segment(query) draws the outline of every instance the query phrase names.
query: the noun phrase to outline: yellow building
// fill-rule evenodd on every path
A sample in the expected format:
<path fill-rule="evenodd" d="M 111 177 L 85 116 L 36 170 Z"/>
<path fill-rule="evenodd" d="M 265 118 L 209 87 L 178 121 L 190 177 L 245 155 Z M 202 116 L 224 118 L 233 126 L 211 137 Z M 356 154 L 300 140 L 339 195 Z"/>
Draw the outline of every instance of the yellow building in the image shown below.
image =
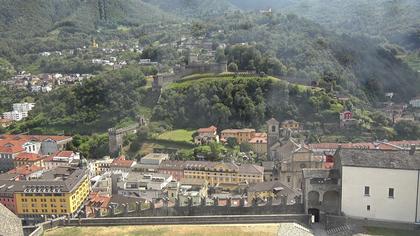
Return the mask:
<path fill-rule="evenodd" d="M 242 183 L 256 183 L 263 182 L 264 168 L 260 166 L 249 164 L 243 164 L 239 165 L 232 163 L 211 162 L 197 161 L 187 161 L 184 165 L 184 178 L 191 179 L 203 179 L 207 181 L 210 186 L 224 185 L 237 186 Z"/>
<path fill-rule="evenodd" d="M 300 123 L 294 120 L 287 120 L 281 123 L 281 128 L 285 129 L 298 130 L 301 128 L 300 125 Z"/>
<path fill-rule="evenodd" d="M 281 197 L 279 196 L 283 196 L 287 197 L 288 202 L 292 200 L 296 196 L 300 195 L 300 193 L 282 184 L 278 181 L 269 181 L 271 182 L 266 182 L 254 184 L 250 186 L 247 190 L 247 197 L 248 203 L 252 203 L 254 200 L 261 201 L 266 201 L 270 199 L 277 199 Z"/>
<path fill-rule="evenodd" d="M 250 145 L 253 152 L 258 154 L 261 155 L 267 154 L 267 134 L 265 133 L 255 133 L 255 135 L 249 142 Z"/>
<path fill-rule="evenodd" d="M 59 167 L 43 174 L 41 178 L 29 181 L 26 181 L 22 188 L 15 192 L 16 208 L 17 214 L 21 217 L 37 218 L 41 215 L 54 215 L 58 216 L 63 215 L 69 215 L 73 216 L 82 205 L 89 195 L 90 185 L 86 169 L 82 169 L 67 167 Z"/>
<path fill-rule="evenodd" d="M 221 140 L 223 141 L 227 141 L 229 137 L 230 138 L 235 138 L 238 144 L 245 143 L 243 142 L 248 142 L 253 138 L 254 138 L 256 131 L 255 129 L 226 129 L 221 132 Z"/>

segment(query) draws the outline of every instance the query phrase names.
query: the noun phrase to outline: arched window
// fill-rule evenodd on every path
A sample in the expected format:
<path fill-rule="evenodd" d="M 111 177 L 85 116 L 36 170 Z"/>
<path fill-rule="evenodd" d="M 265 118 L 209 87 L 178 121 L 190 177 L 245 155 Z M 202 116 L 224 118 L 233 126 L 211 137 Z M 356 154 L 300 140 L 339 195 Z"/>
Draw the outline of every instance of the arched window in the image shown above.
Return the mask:
<path fill-rule="evenodd" d="M 276 126 L 273 125 L 271 128 L 272 132 L 276 132 Z"/>

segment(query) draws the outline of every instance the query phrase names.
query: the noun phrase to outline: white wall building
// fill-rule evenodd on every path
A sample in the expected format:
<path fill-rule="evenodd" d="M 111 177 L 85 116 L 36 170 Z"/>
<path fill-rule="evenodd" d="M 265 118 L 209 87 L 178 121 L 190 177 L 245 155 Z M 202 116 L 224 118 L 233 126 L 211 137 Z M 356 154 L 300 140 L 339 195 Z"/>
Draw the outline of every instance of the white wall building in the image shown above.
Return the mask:
<path fill-rule="evenodd" d="M 391 151 L 369 150 L 347 150 L 343 149 L 338 151 L 340 160 L 338 164 L 341 169 L 342 180 L 341 205 L 341 211 L 347 216 L 355 218 L 408 223 L 420 223 L 420 154 L 413 151 Z"/>
<path fill-rule="evenodd" d="M 415 98 L 410 101 L 410 105 L 415 108 L 420 108 L 420 97 L 417 97 Z"/>

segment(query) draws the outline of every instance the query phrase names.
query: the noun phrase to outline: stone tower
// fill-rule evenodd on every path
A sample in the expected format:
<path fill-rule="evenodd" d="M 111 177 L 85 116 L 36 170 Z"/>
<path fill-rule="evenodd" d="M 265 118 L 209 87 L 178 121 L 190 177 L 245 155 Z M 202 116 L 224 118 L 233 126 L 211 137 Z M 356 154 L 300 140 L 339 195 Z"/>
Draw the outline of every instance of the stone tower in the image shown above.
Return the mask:
<path fill-rule="evenodd" d="M 267 136 L 267 148 L 268 158 L 269 160 L 273 160 L 272 154 L 270 150 L 271 147 L 279 141 L 280 137 L 279 130 L 279 126 L 280 124 L 276 119 L 272 118 L 266 122 L 267 126 L 267 131 L 268 129 Z"/>

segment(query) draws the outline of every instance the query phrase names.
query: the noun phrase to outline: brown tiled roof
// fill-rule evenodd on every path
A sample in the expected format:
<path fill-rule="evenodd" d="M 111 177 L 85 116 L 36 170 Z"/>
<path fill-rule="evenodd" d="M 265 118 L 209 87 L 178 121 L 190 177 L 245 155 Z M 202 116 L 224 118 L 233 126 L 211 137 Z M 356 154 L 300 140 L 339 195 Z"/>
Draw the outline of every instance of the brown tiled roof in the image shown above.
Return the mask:
<path fill-rule="evenodd" d="M 61 151 L 56 154 L 54 155 L 57 157 L 66 157 L 70 158 L 73 154 L 74 156 L 74 152 L 72 151 Z"/>
<path fill-rule="evenodd" d="M 26 161 L 35 162 L 41 160 L 41 156 L 38 154 L 23 152 L 21 153 L 20 153 L 16 156 L 15 160 L 18 161 Z"/>
<path fill-rule="evenodd" d="M 62 141 L 73 138 L 70 136 L 44 135 L 18 135 L 2 134 L 4 135 L 0 135 L 0 140 L 22 140 L 26 142 L 29 141 L 35 141 L 40 142 L 46 140 L 51 139 L 58 142 L 61 141 Z"/>
<path fill-rule="evenodd" d="M 10 174 L 17 174 L 25 176 L 39 171 L 44 169 L 43 167 L 35 166 L 36 165 L 28 166 L 30 165 L 27 165 L 23 166 L 17 167 L 13 169 L 8 172 Z"/>
<path fill-rule="evenodd" d="M 130 160 L 126 160 L 125 156 L 121 156 L 113 160 L 112 164 L 111 162 L 111 167 L 120 167 L 127 168 L 131 167 L 134 163 L 134 161 Z"/>
<path fill-rule="evenodd" d="M 214 126 L 211 126 L 207 128 L 202 128 L 198 129 L 198 132 L 201 133 L 210 133 L 218 131 L 216 130 L 218 129 Z"/>

